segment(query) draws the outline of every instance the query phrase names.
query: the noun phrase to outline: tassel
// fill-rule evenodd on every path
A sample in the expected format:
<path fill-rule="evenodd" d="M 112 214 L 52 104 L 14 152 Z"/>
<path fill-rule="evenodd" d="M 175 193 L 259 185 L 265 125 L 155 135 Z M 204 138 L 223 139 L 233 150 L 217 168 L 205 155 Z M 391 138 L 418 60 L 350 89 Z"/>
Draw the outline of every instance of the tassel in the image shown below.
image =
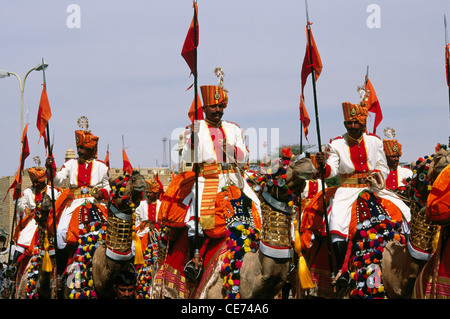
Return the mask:
<path fill-rule="evenodd" d="M 313 281 L 312 282 L 312 277 L 308 267 L 306 263 L 306 261 L 303 255 L 302 254 L 299 258 L 298 269 L 298 273 L 301 287 L 303 290 L 307 290 L 315 287 L 315 285 Z"/>
<path fill-rule="evenodd" d="M 42 271 L 45 272 L 51 272 L 53 268 L 52 265 L 48 250 L 49 250 L 49 244 L 47 231 L 45 231 L 44 249 L 45 251 L 42 263 Z"/>
<path fill-rule="evenodd" d="M 297 226 L 297 220 L 294 221 L 295 232 L 295 236 L 294 249 L 298 256 L 299 256 L 298 267 L 298 274 L 301 287 L 303 290 L 307 290 L 315 287 L 315 285 L 313 281 L 312 282 L 312 277 L 304 257 L 302 254 L 301 249 L 300 235 Z"/>
<path fill-rule="evenodd" d="M 132 236 L 135 246 L 135 258 L 134 263 L 135 265 L 139 265 L 144 264 L 144 259 L 142 250 L 141 241 L 139 237 L 137 235 L 135 231 L 134 230 Z"/>
<path fill-rule="evenodd" d="M 439 240 L 440 239 L 441 227 L 439 226 L 438 225 L 436 235 L 434 237 L 432 246 L 433 250 L 432 249 L 433 253 L 433 255 L 436 251 L 438 246 Z"/>

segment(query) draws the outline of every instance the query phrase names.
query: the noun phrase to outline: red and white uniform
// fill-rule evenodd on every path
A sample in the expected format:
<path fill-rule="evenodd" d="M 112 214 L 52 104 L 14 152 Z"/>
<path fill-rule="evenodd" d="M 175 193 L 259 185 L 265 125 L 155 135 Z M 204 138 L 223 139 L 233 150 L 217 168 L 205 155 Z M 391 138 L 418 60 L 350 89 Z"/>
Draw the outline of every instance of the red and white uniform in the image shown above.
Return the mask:
<path fill-rule="evenodd" d="M 158 223 L 157 222 L 158 217 L 158 213 L 161 204 L 160 199 L 153 203 L 148 203 L 144 198 L 140 203 L 138 207 L 136 208 L 135 213 L 136 217 L 135 222 L 135 226 L 138 227 L 141 223 L 145 221 L 149 221 L 154 224 Z M 138 237 L 142 237 L 149 231 L 148 226 L 146 228 L 137 232 Z"/>
<path fill-rule="evenodd" d="M 302 205 L 302 209 L 304 208 L 309 201 L 310 200 L 317 194 L 322 190 L 322 183 L 320 179 L 311 180 L 313 179 L 306 181 L 305 187 L 301 194 Z M 325 188 L 327 187 L 325 183 Z"/>
<path fill-rule="evenodd" d="M 413 174 L 412 170 L 406 167 L 398 166 L 396 170 L 390 170 L 388 176 L 386 180 L 386 189 L 394 190 L 400 188 L 404 187 L 406 184 L 405 182 L 407 178 L 411 178 Z"/>
<path fill-rule="evenodd" d="M 62 166 L 61 170 L 54 175 L 54 185 L 58 187 L 63 186 L 66 181 L 68 181 L 70 189 L 87 189 L 87 191 L 91 188 L 96 187 L 100 189 L 104 189 L 109 193 L 110 189 L 109 180 L 109 174 L 108 167 L 103 162 L 94 159 L 88 163 L 79 163 L 77 159 L 70 159 Z M 63 249 L 66 245 L 66 238 L 72 214 L 75 208 L 81 205 L 86 201 L 94 202 L 95 198 L 91 196 L 84 196 L 79 198 L 75 197 L 71 204 L 63 209 L 57 228 L 57 240 L 58 248 Z"/>

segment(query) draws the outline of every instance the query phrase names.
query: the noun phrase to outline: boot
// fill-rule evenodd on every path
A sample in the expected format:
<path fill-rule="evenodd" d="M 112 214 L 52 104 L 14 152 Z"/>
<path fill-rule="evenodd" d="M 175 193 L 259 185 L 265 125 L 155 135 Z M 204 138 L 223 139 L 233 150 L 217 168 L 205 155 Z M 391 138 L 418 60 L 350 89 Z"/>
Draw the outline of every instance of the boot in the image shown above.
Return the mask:
<path fill-rule="evenodd" d="M 204 241 L 204 237 L 197 237 L 197 244 L 195 236 L 190 236 L 192 237 L 188 237 L 189 243 L 190 260 L 186 264 L 184 270 L 185 277 L 189 279 L 192 283 L 198 283 L 201 277 L 202 271 L 202 263 L 203 261 L 200 255 L 199 251 L 202 246 Z"/>
<path fill-rule="evenodd" d="M 348 246 L 348 242 L 344 241 L 338 241 L 331 244 L 335 255 L 337 265 L 338 273 L 334 279 L 333 278 L 333 283 L 338 286 L 342 287 L 346 287 L 349 286 L 349 282 L 350 276 L 349 272 L 342 273 L 342 269 L 346 254 Z"/>

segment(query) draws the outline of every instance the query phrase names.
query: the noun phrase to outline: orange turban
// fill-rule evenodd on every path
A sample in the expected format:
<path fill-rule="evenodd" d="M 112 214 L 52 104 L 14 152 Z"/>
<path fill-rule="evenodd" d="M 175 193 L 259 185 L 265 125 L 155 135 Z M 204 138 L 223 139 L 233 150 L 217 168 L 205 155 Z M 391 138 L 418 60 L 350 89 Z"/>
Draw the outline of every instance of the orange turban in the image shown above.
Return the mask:
<path fill-rule="evenodd" d="M 396 156 L 400 157 L 402 154 L 402 144 L 400 144 L 397 140 L 393 139 L 383 139 L 383 145 L 386 156 Z"/>
<path fill-rule="evenodd" d="M 92 149 L 96 148 L 98 141 L 99 137 L 95 136 L 89 131 L 76 130 L 75 133 L 76 140 L 76 144 L 77 146 L 81 146 L 88 149 Z"/>
<path fill-rule="evenodd" d="M 45 182 L 46 178 L 46 170 L 42 167 L 34 167 L 36 168 L 31 168 L 27 170 L 30 178 L 32 182 Z"/>
<path fill-rule="evenodd" d="M 146 180 L 147 186 L 147 191 L 151 191 L 157 193 L 159 193 L 159 185 L 157 181 L 151 180 Z"/>
<path fill-rule="evenodd" d="M 226 107 L 228 102 L 228 98 L 227 94 L 221 87 L 212 85 L 205 85 L 207 86 L 202 86 L 200 87 L 202 95 L 203 102 L 203 106 L 210 106 L 218 104 L 223 104 L 225 108 Z"/>
<path fill-rule="evenodd" d="M 368 112 L 366 107 L 348 102 L 343 102 L 342 105 L 344 117 L 344 120 L 347 121 L 354 119 L 355 119 L 361 124 L 365 126 L 367 120 Z"/>

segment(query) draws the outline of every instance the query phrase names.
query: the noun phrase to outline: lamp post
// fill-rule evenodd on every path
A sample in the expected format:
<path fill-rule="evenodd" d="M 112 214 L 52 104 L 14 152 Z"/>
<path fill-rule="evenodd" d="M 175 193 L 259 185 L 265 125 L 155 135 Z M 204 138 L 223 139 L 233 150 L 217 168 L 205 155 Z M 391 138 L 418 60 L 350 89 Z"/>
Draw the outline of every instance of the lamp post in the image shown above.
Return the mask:
<path fill-rule="evenodd" d="M 21 141 L 21 138 L 23 130 L 23 113 L 24 95 L 24 91 L 25 83 L 26 79 L 31 72 L 34 71 L 41 71 L 47 68 L 48 64 L 43 60 L 41 63 L 31 69 L 27 72 L 22 81 L 21 79 L 16 73 L 3 70 L 0 70 L 0 78 L 3 78 L 8 77 L 11 75 L 15 76 L 18 79 L 20 88 L 21 100 L 21 106 L 20 123 L 20 127 L 19 138 Z"/>

